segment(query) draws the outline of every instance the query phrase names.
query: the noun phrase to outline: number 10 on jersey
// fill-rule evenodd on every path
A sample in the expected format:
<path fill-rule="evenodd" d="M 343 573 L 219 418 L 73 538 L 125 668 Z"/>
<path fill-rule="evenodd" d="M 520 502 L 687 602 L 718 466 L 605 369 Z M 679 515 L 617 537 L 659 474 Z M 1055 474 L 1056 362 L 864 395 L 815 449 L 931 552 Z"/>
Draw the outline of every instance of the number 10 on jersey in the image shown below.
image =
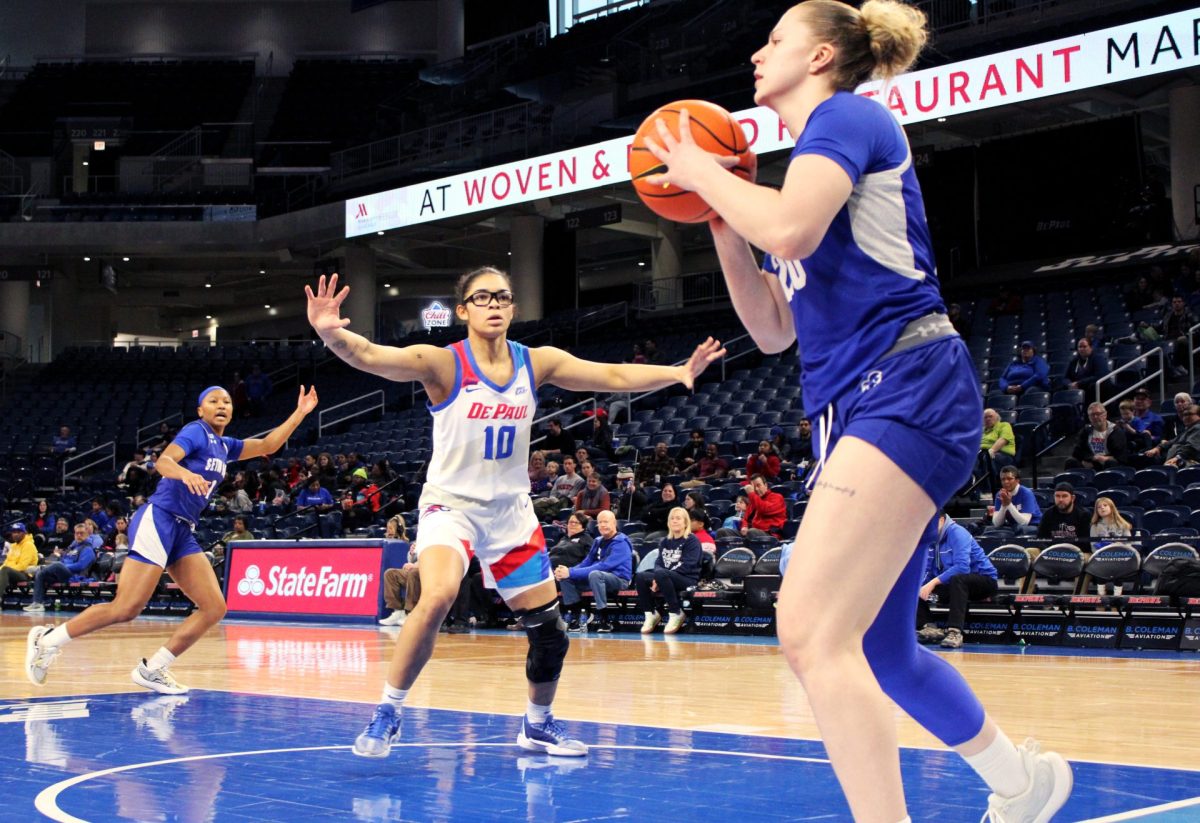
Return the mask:
<path fill-rule="evenodd" d="M 485 428 L 485 448 L 484 459 L 489 460 L 505 459 L 512 455 L 514 447 L 516 432 L 516 426 L 503 426 L 499 427 L 489 426 Z"/>

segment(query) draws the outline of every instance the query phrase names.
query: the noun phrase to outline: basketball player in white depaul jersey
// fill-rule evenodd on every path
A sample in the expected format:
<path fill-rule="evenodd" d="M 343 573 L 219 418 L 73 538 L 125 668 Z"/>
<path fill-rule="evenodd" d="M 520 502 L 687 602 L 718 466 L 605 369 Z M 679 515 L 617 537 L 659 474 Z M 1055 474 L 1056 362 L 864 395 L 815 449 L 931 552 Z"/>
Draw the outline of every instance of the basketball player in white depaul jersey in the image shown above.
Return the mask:
<path fill-rule="evenodd" d="M 454 602 L 471 556 L 478 556 L 487 586 L 495 588 L 520 619 L 530 641 L 526 664 L 529 701 L 518 743 L 524 749 L 562 756 L 586 756 L 587 745 L 570 737 L 550 711 L 568 645 L 544 538 L 530 501 L 527 461 L 538 386 L 547 383 L 578 391 L 649 391 L 679 382 L 687 386 L 725 351 L 712 337 L 696 348 L 688 363 L 676 367 L 587 362 L 554 347 L 529 348 L 506 340 L 514 312 L 514 299 L 508 275 L 488 266 L 463 275 L 458 284 L 456 314 L 467 326 L 467 339 L 445 348 L 419 344 L 402 348 L 377 345 L 345 329 L 350 320 L 339 315 L 349 287 L 337 290 L 337 275 L 320 278 L 316 292 L 306 286 L 309 322 L 336 355 L 358 369 L 397 381 L 419 380 L 426 389 L 434 422 L 433 452 L 421 501 L 417 545 L 422 594 L 396 644 L 380 705 L 353 747 L 356 755 L 384 757 L 399 734 L 401 708 L 412 685 L 430 657 L 440 625 Z"/>

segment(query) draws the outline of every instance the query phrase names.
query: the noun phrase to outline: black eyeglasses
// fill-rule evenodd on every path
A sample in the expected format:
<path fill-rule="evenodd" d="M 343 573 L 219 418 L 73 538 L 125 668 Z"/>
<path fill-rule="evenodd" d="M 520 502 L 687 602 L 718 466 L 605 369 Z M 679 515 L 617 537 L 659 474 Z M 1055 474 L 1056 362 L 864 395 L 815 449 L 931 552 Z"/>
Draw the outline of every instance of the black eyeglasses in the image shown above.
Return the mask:
<path fill-rule="evenodd" d="M 469 303 L 479 307 L 487 307 L 494 299 L 499 307 L 503 308 L 511 306 L 515 300 L 512 292 L 508 290 L 491 291 L 485 290 L 479 290 L 466 296 L 462 302 L 463 306 Z"/>

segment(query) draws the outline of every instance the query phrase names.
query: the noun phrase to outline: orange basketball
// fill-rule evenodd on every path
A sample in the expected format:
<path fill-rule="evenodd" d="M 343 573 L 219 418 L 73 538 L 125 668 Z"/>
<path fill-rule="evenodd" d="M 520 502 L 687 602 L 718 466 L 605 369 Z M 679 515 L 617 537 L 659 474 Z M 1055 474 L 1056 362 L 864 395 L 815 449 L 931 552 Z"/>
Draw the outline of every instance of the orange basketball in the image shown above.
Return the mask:
<path fill-rule="evenodd" d="M 666 171 L 666 167 L 645 147 L 645 138 L 649 136 L 659 143 L 656 123 L 661 118 L 674 135 L 679 135 L 678 116 L 683 107 L 688 110 L 693 138 L 702 149 L 717 154 L 738 156 L 742 161 L 732 171 L 744 179 L 749 179 L 748 142 L 740 124 L 728 111 L 710 102 L 699 100 L 682 100 L 665 105 L 654 112 L 641 124 L 634 137 L 629 157 L 629 167 L 635 189 L 645 205 L 660 216 L 673 221 L 687 223 L 703 222 L 713 217 L 713 211 L 700 196 L 670 184 L 666 187 L 650 184 L 643 178 Z"/>

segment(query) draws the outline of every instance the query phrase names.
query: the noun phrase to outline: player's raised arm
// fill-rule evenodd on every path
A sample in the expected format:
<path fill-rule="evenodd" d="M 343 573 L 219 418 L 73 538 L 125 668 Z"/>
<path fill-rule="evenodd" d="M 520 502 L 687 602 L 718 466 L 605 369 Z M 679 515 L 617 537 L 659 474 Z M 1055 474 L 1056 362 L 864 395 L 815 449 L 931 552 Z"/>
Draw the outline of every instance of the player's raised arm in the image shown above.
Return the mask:
<path fill-rule="evenodd" d="M 349 285 L 337 290 L 338 276 L 335 272 L 327 282 L 324 274 L 319 278 L 316 293 L 306 284 L 307 316 L 310 324 L 325 343 L 338 357 L 357 369 L 395 381 L 439 382 L 442 372 L 453 370 L 452 354 L 443 349 L 428 345 L 416 345 L 401 348 L 376 344 L 349 330 L 350 318 L 341 318 L 340 309 L 349 292 Z"/>
<path fill-rule="evenodd" d="M 695 380 L 709 365 L 724 355 L 726 351 L 717 340 L 710 337 L 703 343 L 698 345 L 687 362 L 676 366 L 662 366 L 639 364 L 610 364 L 583 360 L 555 347 L 541 347 L 531 351 L 535 371 L 539 384 L 548 383 L 573 391 L 612 391 L 616 392 L 649 391 L 680 383 L 692 389 Z"/>

